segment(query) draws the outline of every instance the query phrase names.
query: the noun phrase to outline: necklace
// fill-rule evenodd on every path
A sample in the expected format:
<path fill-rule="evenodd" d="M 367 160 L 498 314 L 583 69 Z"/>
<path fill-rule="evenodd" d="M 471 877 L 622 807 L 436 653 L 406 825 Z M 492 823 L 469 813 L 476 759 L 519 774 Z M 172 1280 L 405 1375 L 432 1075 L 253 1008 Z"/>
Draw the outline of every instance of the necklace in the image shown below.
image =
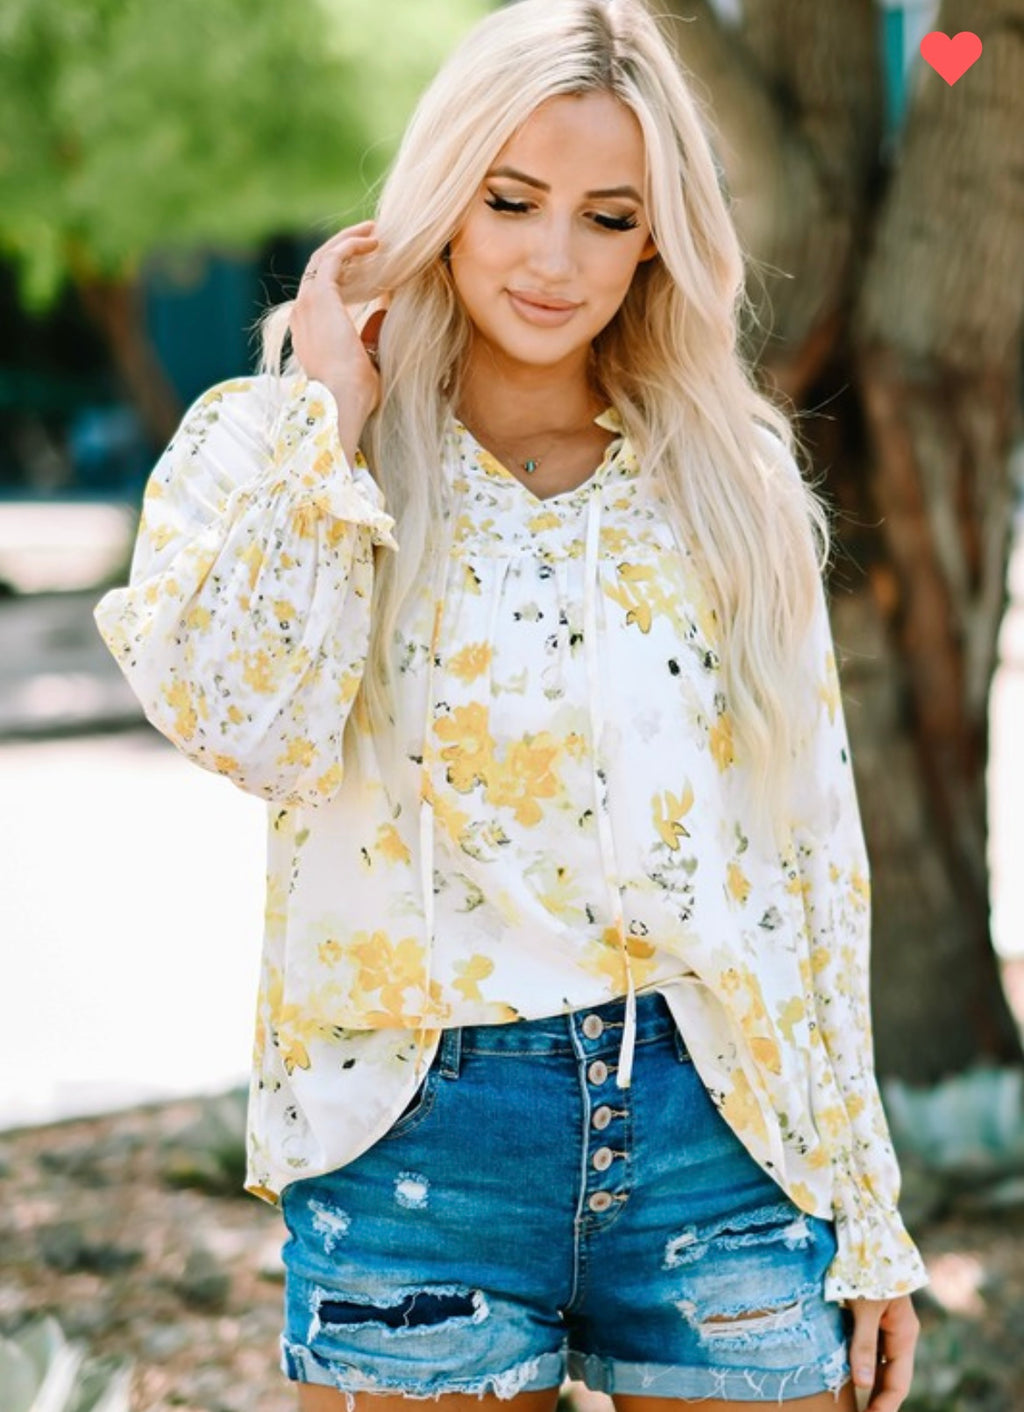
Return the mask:
<path fill-rule="evenodd" d="M 585 425 L 557 435 L 548 441 L 538 454 L 531 454 L 523 458 L 512 456 L 511 461 L 526 474 L 533 475 L 542 465 L 552 449 L 559 440 L 569 440 L 582 432 L 591 429 L 594 419 L 590 418 Z M 481 445 L 497 447 L 498 452 L 502 452 L 500 459 L 504 459 L 503 448 L 507 445 L 488 435 L 485 439 L 475 438 Z"/>

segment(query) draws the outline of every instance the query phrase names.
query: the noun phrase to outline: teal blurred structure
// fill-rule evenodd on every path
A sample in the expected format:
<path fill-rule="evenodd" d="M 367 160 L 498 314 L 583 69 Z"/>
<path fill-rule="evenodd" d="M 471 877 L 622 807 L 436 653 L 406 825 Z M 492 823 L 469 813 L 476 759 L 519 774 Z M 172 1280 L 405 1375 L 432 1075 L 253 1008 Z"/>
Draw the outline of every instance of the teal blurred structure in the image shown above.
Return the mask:
<path fill-rule="evenodd" d="M 905 117 L 908 92 L 908 76 L 912 65 L 918 59 L 921 40 L 934 28 L 939 10 L 939 0 L 876 0 L 881 30 L 881 50 L 885 69 L 887 108 L 886 141 L 890 144 L 898 135 Z"/>

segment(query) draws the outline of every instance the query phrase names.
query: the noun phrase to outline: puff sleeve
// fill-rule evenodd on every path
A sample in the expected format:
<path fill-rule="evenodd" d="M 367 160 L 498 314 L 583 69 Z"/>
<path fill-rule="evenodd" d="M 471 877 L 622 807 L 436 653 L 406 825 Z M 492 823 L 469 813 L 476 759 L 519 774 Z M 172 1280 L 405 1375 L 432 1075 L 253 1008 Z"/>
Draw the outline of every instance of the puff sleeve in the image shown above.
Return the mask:
<path fill-rule="evenodd" d="M 226 776 L 244 791 L 285 803 L 322 803 L 335 794 L 342 780 L 342 734 L 363 674 L 369 639 L 374 545 L 397 549 L 382 494 L 359 453 L 350 467 L 339 440 L 335 399 L 324 385 L 301 376 L 285 380 L 275 397 L 272 378 L 243 378 L 217 384 L 195 401 L 148 479 L 128 586 L 109 591 L 95 608 L 96 625 L 153 725 L 197 765 Z"/>
<path fill-rule="evenodd" d="M 796 775 L 797 802 L 795 839 L 806 921 L 807 964 L 814 1019 L 812 1031 L 820 1082 L 814 1086 L 815 1124 L 829 1152 L 834 1178 L 834 1215 L 839 1250 L 825 1278 L 826 1298 L 889 1298 L 911 1292 L 929 1281 L 922 1259 L 906 1231 L 897 1208 L 901 1178 L 875 1076 L 869 978 L 871 917 L 870 870 L 858 801 L 825 592 L 821 583 L 808 645 L 813 698 L 810 721 Z"/>

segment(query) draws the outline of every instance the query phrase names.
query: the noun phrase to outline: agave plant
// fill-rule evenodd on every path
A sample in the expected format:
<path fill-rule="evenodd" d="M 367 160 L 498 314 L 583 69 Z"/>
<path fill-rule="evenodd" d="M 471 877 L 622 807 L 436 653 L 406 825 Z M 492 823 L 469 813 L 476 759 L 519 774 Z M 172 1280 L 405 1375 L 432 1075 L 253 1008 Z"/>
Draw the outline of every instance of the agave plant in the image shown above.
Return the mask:
<path fill-rule="evenodd" d="M 914 1088 L 892 1079 L 883 1085 L 885 1104 L 896 1146 L 916 1156 L 936 1170 L 984 1180 L 1024 1171 L 1024 1076 L 1019 1069 L 1002 1069 L 980 1066 L 925 1089 Z"/>
<path fill-rule="evenodd" d="M 198 1119 L 166 1140 L 163 1159 L 164 1178 L 171 1185 L 197 1188 L 215 1195 L 242 1195 L 246 1169 L 246 1122 L 247 1090 L 242 1087 L 204 1100 Z"/>
<path fill-rule="evenodd" d="M 24 1328 L 14 1337 L 0 1340 L 0 1384 L 3 1412 L 129 1412 L 130 1371 L 128 1367 L 89 1359 L 79 1345 L 68 1342 L 57 1320 L 46 1317 Z"/>

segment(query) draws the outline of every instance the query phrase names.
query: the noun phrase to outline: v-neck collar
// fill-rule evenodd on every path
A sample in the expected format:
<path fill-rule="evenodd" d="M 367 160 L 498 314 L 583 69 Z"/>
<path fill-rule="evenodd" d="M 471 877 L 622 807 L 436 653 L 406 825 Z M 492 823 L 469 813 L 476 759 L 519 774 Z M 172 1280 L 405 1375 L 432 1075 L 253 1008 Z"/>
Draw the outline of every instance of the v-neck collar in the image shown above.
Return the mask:
<path fill-rule="evenodd" d="M 459 440 L 468 445 L 483 473 L 491 480 L 516 487 L 537 506 L 547 506 L 557 502 L 569 502 L 575 497 L 583 498 L 602 480 L 608 468 L 620 454 L 625 442 L 623 423 L 620 415 L 614 407 L 608 406 L 592 420 L 603 429 L 617 433 L 616 439 L 609 443 L 600 463 L 586 480 L 574 487 L 545 497 L 538 496 L 502 462 L 480 442 L 465 424 L 452 413 L 451 420 Z"/>

